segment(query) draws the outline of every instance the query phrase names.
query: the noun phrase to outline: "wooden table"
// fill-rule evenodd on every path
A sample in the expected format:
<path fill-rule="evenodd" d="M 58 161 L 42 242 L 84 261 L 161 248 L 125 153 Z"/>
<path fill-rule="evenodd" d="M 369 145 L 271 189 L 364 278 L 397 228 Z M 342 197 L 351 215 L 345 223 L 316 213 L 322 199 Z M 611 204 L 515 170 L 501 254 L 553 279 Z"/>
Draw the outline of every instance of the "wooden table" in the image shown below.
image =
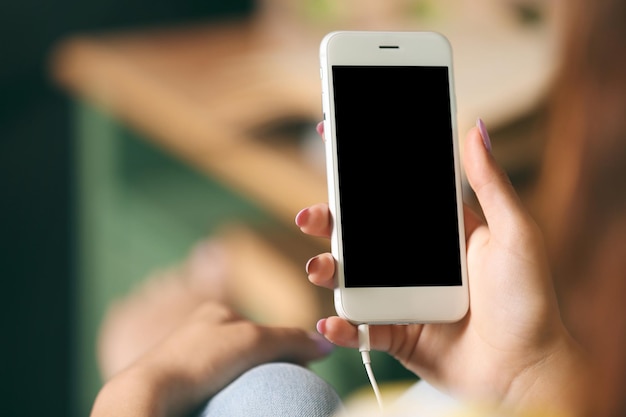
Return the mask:
<path fill-rule="evenodd" d="M 76 96 L 102 107 L 143 134 L 147 138 L 189 164 L 249 196 L 289 224 L 299 209 L 315 202 L 327 200 L 323 164 L 319 160 L 323 145 L 312 143 L 270 143 L 255 139 L 255 133 L 269 124 L 297 120 L 316 122 L 322 118 L 317 53 L 322 33 L 293 33 L 289 36 L 279 36 L 253 20 L 99 35 L 81 35 L 60 44 L 53 58 L 53 73 L 57 82 Z M 454 50 L 459 130 L 461 137 L 480 115 L 494 131 L 535 106 L 549 85 L 554 65 L 554 46 L 548 30 L 507 30 L 498 26 L 475 28 L 451 24 L 433 27 L 450 37 Z M 311 149 L 317 159 L 312 162 Z"/>
<path fill-rule="evenodd" d="M 321 119 L 318 70 L 313 39 L 289 43 L 268 37 L 251 21 L 97 36 L 78 37 L 60 45 L 54 60 L 54 73 L 57 81 L 78 97 L 104 108 L 177 157 L 248 195 L 288 222 L 298 210 L 313 202 L 326 201 L 326 190 L 323 170 L 307 169 L 312 166 L 296 149 L 297 144 L 270 145 L 254 139 L 254 133 L 271 123 L 290 119 L 314 121 Z"/>

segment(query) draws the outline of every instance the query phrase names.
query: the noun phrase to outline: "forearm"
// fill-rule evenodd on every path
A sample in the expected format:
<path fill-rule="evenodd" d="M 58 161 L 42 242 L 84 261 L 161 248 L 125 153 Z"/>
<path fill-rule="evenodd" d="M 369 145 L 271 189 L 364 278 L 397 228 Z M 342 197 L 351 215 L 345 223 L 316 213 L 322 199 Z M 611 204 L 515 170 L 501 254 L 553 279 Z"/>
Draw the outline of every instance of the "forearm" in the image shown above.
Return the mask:
<path fill-rule="evenodd" d="M 140 370 L 131 369 L 120 373 L 107 382 L 97 395 L 90 417 L 161 417 L 168 416 L 168 402 L 165 390 L 159 379 Z"/>

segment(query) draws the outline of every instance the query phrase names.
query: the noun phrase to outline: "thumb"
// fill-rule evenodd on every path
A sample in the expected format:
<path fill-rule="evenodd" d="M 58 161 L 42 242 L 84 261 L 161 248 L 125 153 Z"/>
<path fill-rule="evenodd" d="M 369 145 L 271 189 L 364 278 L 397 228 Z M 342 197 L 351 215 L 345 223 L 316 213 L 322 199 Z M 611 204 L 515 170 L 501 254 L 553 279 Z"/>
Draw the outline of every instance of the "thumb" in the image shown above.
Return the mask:
<path fill-rule="evenodd" d="M 526 212 L 507 174 L 498 164 L 491 153 L 491 144 L 489 135 L 482 120 L 478 119 L 477 126 L 471 129 L 466 136 L 463 157 L 463 162 L 467 179 L 477 198 L 490 229 L 497 234 L 510 230 L 519 220 L 519 216 L 526 217 Z"/>

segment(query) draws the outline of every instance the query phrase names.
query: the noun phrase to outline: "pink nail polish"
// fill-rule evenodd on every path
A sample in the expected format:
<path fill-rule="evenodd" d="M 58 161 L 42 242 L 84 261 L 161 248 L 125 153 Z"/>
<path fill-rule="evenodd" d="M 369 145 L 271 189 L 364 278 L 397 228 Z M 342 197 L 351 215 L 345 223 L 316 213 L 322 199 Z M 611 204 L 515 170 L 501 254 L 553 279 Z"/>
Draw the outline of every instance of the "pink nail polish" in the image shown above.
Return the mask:
<path fill-rule="evenodd" d="M 317 333 L 323 334 L 325 330 L 326 320 L 326 318 L 323 318 L 319 320 L 318 321 L 316 324 L 316 330 L 319 332 Z"/>
<path fill-rule="evenodd" d="M 308 216 L 308 208 L 303 208 L 305 209 L 300 210 L 295 217 L 295 224 L 300 227 L 303 225 L 306 220 Z"/>
<path fill-rule="evenodd" d="M 310 274 L 309 270 L 310 266 L 315 259 L 315 257 L 313 257 L 308 260 L 305 266 L 305 270 L 307 274 Z"/>
<path fill-rule="evenodd" d="M 324 132 L 324 125 L 323 121 L 320 121 L 316 126 L 316 130 L 319 135 L 323 136 Z"/>
<path fill-rule="evenodd" d="M 492 148 L 491 144 L 491 140 L 485 125 L 482 119 L 478 117 L 476 124 L 482 137 L 485 148 L 490 152 L 491 152 Z"/>

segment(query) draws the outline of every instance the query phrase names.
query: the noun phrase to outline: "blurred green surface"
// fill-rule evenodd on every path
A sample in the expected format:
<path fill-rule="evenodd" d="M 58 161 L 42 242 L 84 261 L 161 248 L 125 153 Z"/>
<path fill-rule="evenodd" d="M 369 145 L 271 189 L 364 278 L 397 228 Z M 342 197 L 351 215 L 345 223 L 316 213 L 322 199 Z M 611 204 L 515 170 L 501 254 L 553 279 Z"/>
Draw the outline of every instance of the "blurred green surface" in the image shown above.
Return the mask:
<path fill-rule="evenodd" d="M 249 200 L 158 149 L 111 117 L 83 103 L 76 106 L 78 183 L 77 208 L 78 235 L 77 330 L 75 369 L 76 415 L 87 415 L 101 383 L 95 356 L 97 330 L 108 305 L 116 297 L 127 293 L 137 284 L 153 273 L 181 263 L 195 243 L 213 233 L 221 224 L 234 222 L 273 224 L 274 219 Z M 359 351 L 338 347 L 328 358 L 313 364 L 311 368 L 335 387 L 342 398 L 369 384 Z M 372 352 L 373 368 L 379 383 L 415 378 L 387 354 Z"/>
<path fill-rule="evenodd" d="M 130 291 L 133 286 L 153 273 L 176 265 L 185 259 L 193 244 L 210 235 L 220 224 L 234 220 L 252 222 L 263 220 L 266 216 L 253 204 L 159 150 L 107 115 L 87 105 L 79 103 L 76 110 L 78 183 L 77 202 L 78 241 L 77 320 L 76 393 L 77 415 L 86 415 L 101 383 L 95 361 L 95 341 L 98 327 L 108 304 L 114 298 Z"/>

